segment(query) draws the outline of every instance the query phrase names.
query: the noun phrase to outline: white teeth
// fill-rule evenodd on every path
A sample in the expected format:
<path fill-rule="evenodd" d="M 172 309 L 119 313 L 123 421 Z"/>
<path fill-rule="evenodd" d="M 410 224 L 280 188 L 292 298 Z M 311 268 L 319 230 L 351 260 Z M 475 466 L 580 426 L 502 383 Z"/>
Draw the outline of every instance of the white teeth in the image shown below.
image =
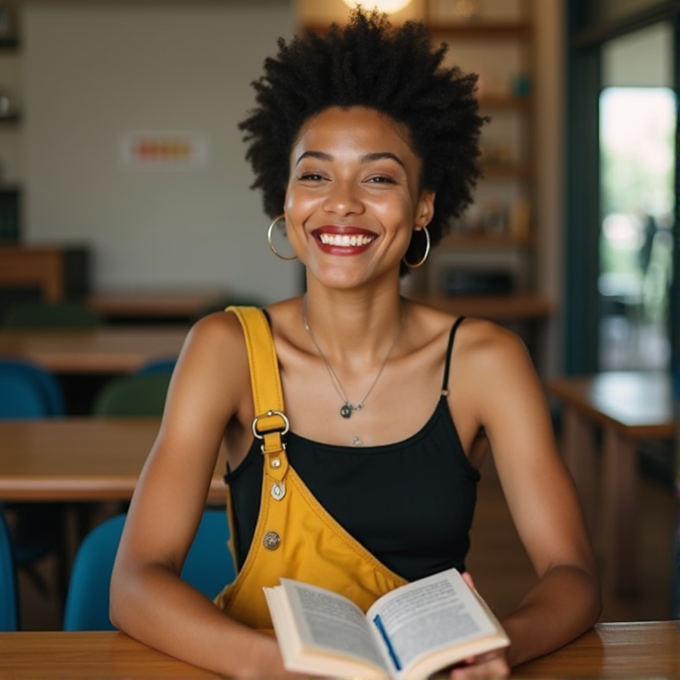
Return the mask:
<path fill-rule="evenodd" d="M 372 241 L 374 237 L 362 235 L 345 235 L 339 234 L 335 235 L 324 233 L 320 236 L 321 243 L 328 245 L 344 247 L 359 246 L 366 245 Z"/>

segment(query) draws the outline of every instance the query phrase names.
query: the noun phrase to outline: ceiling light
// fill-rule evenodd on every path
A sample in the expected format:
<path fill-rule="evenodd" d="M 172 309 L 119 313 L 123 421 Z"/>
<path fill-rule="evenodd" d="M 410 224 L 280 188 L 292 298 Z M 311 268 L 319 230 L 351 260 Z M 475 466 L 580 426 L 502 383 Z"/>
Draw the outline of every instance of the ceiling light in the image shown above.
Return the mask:
<path fill-rule="evenodd" d="M 368 9 L 374 8 L 381 12 L 390 13 L 395 13 L 405 8 L 412 0 L 344 0 L 346 5 L 352 8 L 359 4 Z"/>

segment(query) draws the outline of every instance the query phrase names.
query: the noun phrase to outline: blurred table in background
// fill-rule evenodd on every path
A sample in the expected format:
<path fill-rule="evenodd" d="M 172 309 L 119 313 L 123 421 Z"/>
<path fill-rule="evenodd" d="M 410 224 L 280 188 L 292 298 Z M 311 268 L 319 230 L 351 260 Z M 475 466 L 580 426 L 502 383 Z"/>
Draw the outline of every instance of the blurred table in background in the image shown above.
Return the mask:
<path fill-rule="evenodd" d="M 457 316 L 467 316 L 483 318 L 499 321 L 516 320 L 516 321 L 545 319 L 551 316 L 555 311 L 555 305 L 548 297 L 539 295 L 518 293 L 503 295 L 460 295 L 448 296 L 442 295 L 406 296 L 414 300 Z"/>
<path fill-rule="evenodd" d="M 178 356 L 188 330 L 188 326 L 157 326 L 113 327 L 105 326 L 100 328 L 85 330 L 0 330 L 0 355 L 11 356 L 34 362 L 56 373 L 119 373 L 132 372 L 154 358 Z"/>
<path fill-rule="evenodd" d="M 598 451 L 597 442 L 598 429 L 602 430 L 603 465 L 602 472 L 604 491 L 602 495 L 606 562 L 615 589 L 622 594 L 635 592 L 637 584 L 636 516 L 645 509 L 637 507 L 638 445 L 642 439 L 671 440 L 676 434 L 670 376 L 664 372 L 642 371 L 614 371 L 585 376 L 558 378 L 548 381 L 547 391 L 564 404 L 563 439 L 563 454 L 578 487 L 587 517 L 591 522 L 596 512 L 595 505 L 601 495 L 596 487 Z M 653 559 L 653 555 L 643 555 L 641 559 Z"/>
<path fill-rule="evenodd" d="M 188 323 L 197 318 L 203 311 L 215 306 L 219 306 L 220 301 L 225 300 L 227 295 L 224 290 L 212 289 L 180 289 L 176 290 L 162 289 L 142 289 L 136 290 L 123 289 L 93 293 L 84 300 L 87 305 L 98 312 L 108 321 L 114 323 Z"/>
<path fill-rule="evenodd" d="M 131 498 L 146 459 L 152 447 L 159 429 L 160 419 L 110 419 L 85 417 L 58 419 L 0 421 L 0 502 L 61 502 L 65 511 L 63 529 L 63 560 L 66 579 L 79 544 L 92 527 L 91 503 L 128 502 Z M 226 468 L 226 451 L 222 446 L 208 492 L 208 502 L 226 507 L 226 485 L 223 478 Z"/>
<path fill-rule="evenodd" d="M 130 499 L 147 456 L 155 440 L 160 424 L 160 419 L 65 418 L 61 419 L 0 421 L 0 499 L 10 501 L 126 501 Z M 221 449 L 209 493 L 210 500 L 224 501 L 227 492 L 223 477 L 226 470 L 225 452 Z"/>

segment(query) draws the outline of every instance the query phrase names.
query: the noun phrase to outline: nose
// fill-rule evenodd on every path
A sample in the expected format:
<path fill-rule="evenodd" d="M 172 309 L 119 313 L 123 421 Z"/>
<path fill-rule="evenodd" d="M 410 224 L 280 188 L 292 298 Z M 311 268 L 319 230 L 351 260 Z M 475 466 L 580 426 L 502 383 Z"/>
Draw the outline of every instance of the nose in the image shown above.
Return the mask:
<path fill-rule="evenodd" d="M 329 187 L 328 194 L 324 203 L 324 208 L 327 212 L 342 215 L 357 214 L 363 212 L 363 205 L 358 187 L 351 181 L 335 180 Z"/>

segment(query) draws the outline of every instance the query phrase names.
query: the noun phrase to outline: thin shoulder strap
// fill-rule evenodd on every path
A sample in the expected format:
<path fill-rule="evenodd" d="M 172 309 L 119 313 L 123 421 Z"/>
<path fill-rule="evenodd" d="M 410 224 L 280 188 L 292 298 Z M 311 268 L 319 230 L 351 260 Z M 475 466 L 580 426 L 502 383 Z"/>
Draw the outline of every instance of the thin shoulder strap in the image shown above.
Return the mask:
<path fill-rule="evenodd" d="M 284 412 L 284 405 L 277 358 L 270 326 L 263 311 L 257 307 L 231 306 L 226 310 L 233 312 L 241 322 L 248 352 L 248 357 L 255 416 L 253 423 L 253 434 L 257 437 L 263 439 L 263 452 L 281 448 L 281 436 L 289 430 L 289 424 Z"/>
<path fill-rule="evenodd" d="M 442 384 L 442 395 L 446 395 L 448 392 L 448 383 L 452 350 L 455 336 L 458 328 L 462 322 L 467 317 L 463 316 L 459 316 L 453 324 L 450 332 L 446 354 L 444 372 Z"/>

